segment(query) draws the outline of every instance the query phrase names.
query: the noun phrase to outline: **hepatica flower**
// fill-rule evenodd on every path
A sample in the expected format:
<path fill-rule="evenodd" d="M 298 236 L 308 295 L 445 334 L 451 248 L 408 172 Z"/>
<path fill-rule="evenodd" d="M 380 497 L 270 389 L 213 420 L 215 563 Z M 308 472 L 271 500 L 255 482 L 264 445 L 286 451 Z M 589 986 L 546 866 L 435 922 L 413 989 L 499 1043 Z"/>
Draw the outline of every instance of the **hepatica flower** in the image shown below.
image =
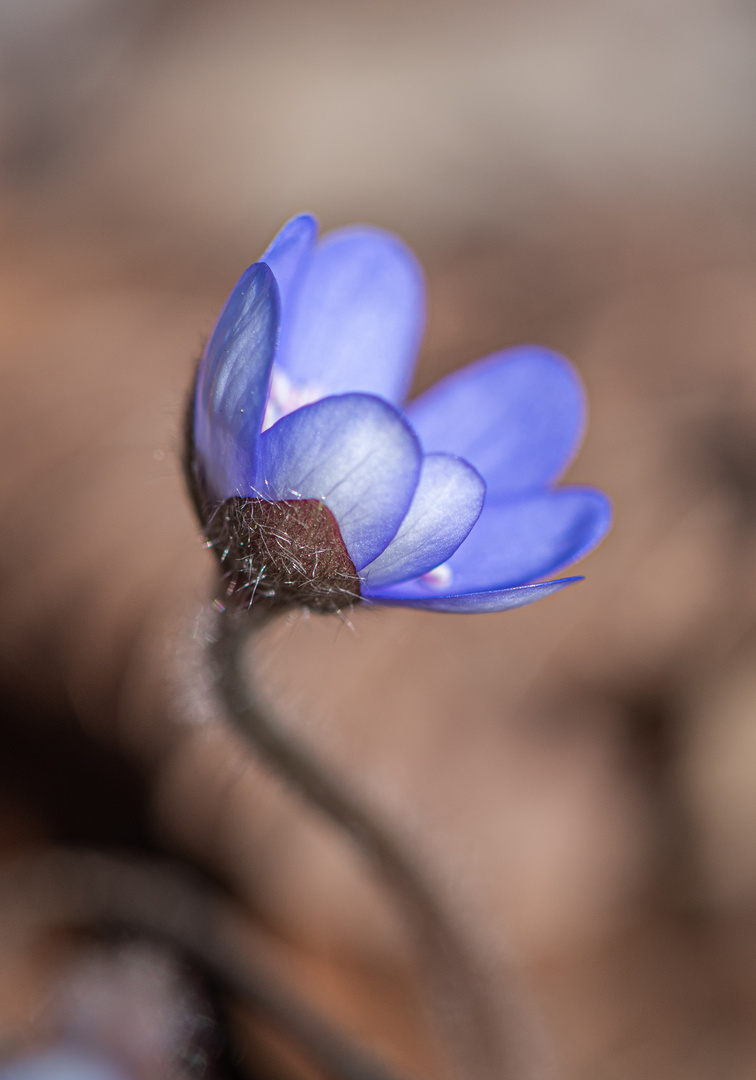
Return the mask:
<path fill-rule="evenodd" d="M 188 472 L 205 534 L 220 560 L 229 600 L 244 607 L 260 602 L 335 611 L 358 600 L 451 612 L 489 612 L 519 606 L 547 596 L 579 578 L 539 581 L 582 557 L 603 537 L 611 520 L 608 500 L 594 488 L 554 485 L 577 449 L 584 429 L 585 405 L 582 387 L 569 362 L 543 347 L 526 346 L 495 353 L 448 377 L 411 402 L 405 401 L 424 322 L 424 285 L 416 260 L 395 236 L 359 225 L 330 233 L 318 243 L 315 219 L 303 214 L 286 224 L 261 259 L 242 274 L 220 316 L 199 365 L 189 427 Z"/>

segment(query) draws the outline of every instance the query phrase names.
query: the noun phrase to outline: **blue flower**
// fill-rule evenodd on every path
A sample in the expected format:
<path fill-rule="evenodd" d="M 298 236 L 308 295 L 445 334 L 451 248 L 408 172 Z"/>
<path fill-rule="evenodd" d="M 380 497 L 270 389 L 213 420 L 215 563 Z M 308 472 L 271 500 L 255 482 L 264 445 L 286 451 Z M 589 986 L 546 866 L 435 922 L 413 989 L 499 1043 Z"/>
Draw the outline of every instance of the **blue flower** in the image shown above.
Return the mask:
<path fill-rule="evenodd" d="M 497 352 L 446 378 L 409 404 L 404 404 L 424 323 L 424 285 L 419 265 L 397 237 L 361 225 L 329 233 L 318 243 L 315 219 L 304 214 L 288 222 L 259 261 L 245 271 L 227 301 L 200 362 L 191 414 L 188 461 L 191 486 L 208 540 L 221 561 L 229 595 L 246 606 L 258 600 L 335 610 L 357 599 L 449 612 L 488 612 L 519 606 L 551 594 L 579 578 L 537 581 L 582 557 L 600 541 L 611 523 L 608 499 L 592 487 L 554 487 L 581 442 L 585 420 L 585 398 L 577 374 L 565 359 L 544 347 L 526 346 Z"/>

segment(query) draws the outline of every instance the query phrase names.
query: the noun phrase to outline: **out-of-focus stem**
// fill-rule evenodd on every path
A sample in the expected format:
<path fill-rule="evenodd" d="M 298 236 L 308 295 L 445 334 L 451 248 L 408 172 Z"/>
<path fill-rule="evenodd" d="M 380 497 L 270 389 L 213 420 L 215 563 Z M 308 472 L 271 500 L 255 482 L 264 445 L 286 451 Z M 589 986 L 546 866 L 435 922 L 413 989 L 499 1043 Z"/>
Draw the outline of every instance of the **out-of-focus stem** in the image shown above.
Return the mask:
<path fill-rule="evenodd" d="M 281 727 L 268 703 L 260 700 L 249 675 L 245 648 L 251 636 L 266 623 L 266 612 L 219 609 L 210 647 L 217 689 L 229 719 L 253 746 L 260 756 L 302 796 L 351 838 L 384 883 L 388 885 L 412 929 L 433 999 L 432 1003 L 453 1075 L 466 1080 L 541 1080 L 552 1075 L 550 1059 L 535 1034 L 536 1024 L 513 985 L 505 989 L 507 1001 L 494 1001 L 494 993 L 503 994 L 501 985 L 494 990 L 465 936 L 439 901 L 437 892 L 417 864 L 415 855 L 362 804 L 355 792 Z"/>
<path fill-rule="evenodd" d="M 219 894 L 192 876 L 157 862 L 119 858 L 94 852 L 60 851 L 19 859 L 0 872 L 0 909 L 4 921 L 28 936 L 60 924 L 88 927 L 118 927 L 159 938 L 191 959 L 214 977 L 223 988 L 250 1004 L 309 1057 L 331 1080 L 401 1080 L 399 1075 L 334 1028 L 278 982 L 266 963 L 253 958 L 245 947 L 246 929 L 230 904 Z"/>

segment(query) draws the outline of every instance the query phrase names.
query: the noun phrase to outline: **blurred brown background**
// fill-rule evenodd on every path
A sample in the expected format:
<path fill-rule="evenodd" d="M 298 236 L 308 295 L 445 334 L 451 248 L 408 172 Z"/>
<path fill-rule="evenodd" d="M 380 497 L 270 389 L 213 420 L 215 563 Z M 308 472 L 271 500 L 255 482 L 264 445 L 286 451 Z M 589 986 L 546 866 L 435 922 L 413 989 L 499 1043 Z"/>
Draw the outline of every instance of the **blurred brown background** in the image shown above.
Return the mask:
<path fill-rule="evenodd" d="M 403 927 L 352 851 L 244 753 L 188 681 L 186 648 L 213 576 L 181 485 L 179 425 L 193 362 L 234 279 L 294 211 L 313 209 L 325 227 L 365 219 L 402 233 L 427 267 L 430 322 L 415 388 L 498 346 L 537 340 L 569 354 L 588 383 L 593 419 L 572 479 L 601 485 L 616 501 L 615 530 L 585 565 L 586 582 L 530 609 L 480 618 L 359 610 L 350 621 L 297 618 L 274 628 L 265 643 L 264 678 L 298 736 L 351 779 L 419 852 L 497 968 L 514 958 L 549 1028 L 563 1074 L 571 1080 L 746 1080 L 756 1075 L 756 133 L 756 10 L 743 0 L 259 0 L 6 0 L 0 8 L 0 440 L 0 856 L 61 842 L 167 853 L 205 869 L 243 901 L 300 991 L 399 1066 L 434 1075 Z M 169 965 L 86 958 L 78 945 L 13 952 L 0 933 L 0 1054 L 47 1036 L 63 1014 L 57 996 L 117 983 L 116 1001 L 158 994 L 167 1014 L 139 1062 L 145 1077 L 163 1076 L 178 1039 L 170 1018 L 187 996 Z M 302 1067 L 251 1018 L 235 1017 L 249 1076 L 299 1076 Z"/>

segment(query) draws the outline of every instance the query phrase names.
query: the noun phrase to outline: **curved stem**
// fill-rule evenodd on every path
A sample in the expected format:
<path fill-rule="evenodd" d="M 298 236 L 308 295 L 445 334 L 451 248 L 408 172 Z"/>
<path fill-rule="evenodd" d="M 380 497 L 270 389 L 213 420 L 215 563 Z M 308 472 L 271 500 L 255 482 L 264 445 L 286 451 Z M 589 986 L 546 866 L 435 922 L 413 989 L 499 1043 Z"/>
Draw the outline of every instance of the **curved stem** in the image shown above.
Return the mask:
<path fill-rule="evenodd" d="M 279 726 L 267 704 L 260 703 L 248 677 L 244 648 L 250 636 L 265 624 L 266 612 L 223 610 L 219 608 L 215 633 L 209 643 L 217 687 L 229 718 L 264 759 L 305 799 L 351 837 L 373 869 L 392 890 L 414 932 L 421 960 L 435 995 L 436 1011 L 449 1055 L 456 1060 L 452 1071 L 471 1080 L 519 1080 L 550 1075 L 551 1069 L 541 1046 L 536 1046 L 534 1021 L 509 987 L 504 1009 L 495 1007 L 492 989 L 477 958 L 437 898 L 437 893 L 398 838 L 381 825 L 339 778 Z M 502 1012 L 508 1018 L 503 1032 Z"/>
<path fill-rule="evenodd" d="M 0 872 L 0 903 L 7 909 L 15 900 L 21 920 L 33 932 L 53 924 L 124 926 L 164 940 L 200 965 L 228 990 L 244 999 L 291 1039 L 333 1080 L 400 1080 L 399 1075 L 335 1029 L 277 981 L 260 957 L 253 963 L 245 946 L 246 930 L 229 903 L 209 887 L 185 873 L 148 860 L 124 859 L 95 852 L 57 851 L 52 854 L 22 858 Z"/>

